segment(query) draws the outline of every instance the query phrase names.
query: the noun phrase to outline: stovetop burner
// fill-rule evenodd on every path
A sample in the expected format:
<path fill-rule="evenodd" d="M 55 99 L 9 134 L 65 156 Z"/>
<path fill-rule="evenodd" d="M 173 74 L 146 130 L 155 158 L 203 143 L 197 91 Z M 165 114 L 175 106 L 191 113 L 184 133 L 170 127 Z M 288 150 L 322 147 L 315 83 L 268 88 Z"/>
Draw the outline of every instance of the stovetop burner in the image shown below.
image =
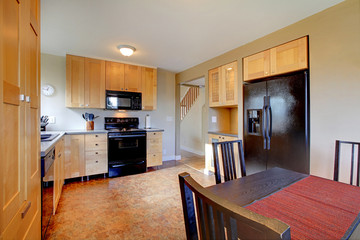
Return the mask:
<path fill-rule="evenodd" d="M 105 117 L 105 123 L 104 128 L 110 132 L 117 132 L 121 133 L 132 132 L 145 132 L 145 130 L 143 129 L 139 129 L 139 118 L 121 118 L 109 117 Z"/>

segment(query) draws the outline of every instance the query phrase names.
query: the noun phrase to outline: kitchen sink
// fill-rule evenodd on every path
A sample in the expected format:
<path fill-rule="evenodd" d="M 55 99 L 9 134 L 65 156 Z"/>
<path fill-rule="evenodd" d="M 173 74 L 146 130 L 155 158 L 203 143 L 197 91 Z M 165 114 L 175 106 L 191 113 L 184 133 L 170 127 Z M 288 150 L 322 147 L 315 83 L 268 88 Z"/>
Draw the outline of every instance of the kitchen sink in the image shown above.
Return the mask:
<path fill-rule="evenodd" d="M 58 135 L 59 137 L 59 133 L 50 134 L 46 133 L 42 134 L 41 135 L 41 142 L 51 141 L 57 137 Z"/>

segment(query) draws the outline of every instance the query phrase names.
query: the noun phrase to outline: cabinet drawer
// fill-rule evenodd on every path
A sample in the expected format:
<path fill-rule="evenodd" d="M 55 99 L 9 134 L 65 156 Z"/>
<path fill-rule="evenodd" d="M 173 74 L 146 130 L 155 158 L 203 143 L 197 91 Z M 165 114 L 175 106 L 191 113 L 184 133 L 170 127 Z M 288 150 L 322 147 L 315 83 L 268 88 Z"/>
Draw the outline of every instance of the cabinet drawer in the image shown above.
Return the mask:
<path fill-rule="evenodd" d="M 86 159 L 86 165 L 85 174 L 88 175 L 92 175 L 106 173 L 108 172 L 107 167 L 108 169 L 107 163 L 107 159 L 102 158 L 98 157 L 100 158 L 94 158 Z"/>
<path fill-rule="evenodd" d="M 148 139 L 147 142 L 147 153 L 155 153 L 160 152 L 161 154 L 162 150 L 162 140 L 160 139 Z"/>
<path fill-rule="evenodd" d="M 147 154 L 147 167 L 158 166 L 158 165 L 162 165 L 162 154 L 160 153 L 150 153 L 152 154 Z"/>
<path fill-rule="evenodd" d="M 107 134 L 85 134 L 85 141 L 86 143 L 97 142 L 107 142 Z"/>
<path fill-rule="evenodd" d="M 162 132 L 148 132 L 147 135 L 147 139 L 161 138 L 162 136 Z"/>
<path fill-rule="evenodd" d="M 107 150 L 107 142 L 86 142 L 85 146 L 85 150 L 86 152 L 89 151 L 94 151 Z"/>
<path fill-rule="evenodd" d="M 107 151 L 102 150 L 100 151 L 89 151 L 85 153 L 86 162 L 86 164 L 88 160 L 102 160 L 102 162 L 104 158 L 107 163 Z"/>

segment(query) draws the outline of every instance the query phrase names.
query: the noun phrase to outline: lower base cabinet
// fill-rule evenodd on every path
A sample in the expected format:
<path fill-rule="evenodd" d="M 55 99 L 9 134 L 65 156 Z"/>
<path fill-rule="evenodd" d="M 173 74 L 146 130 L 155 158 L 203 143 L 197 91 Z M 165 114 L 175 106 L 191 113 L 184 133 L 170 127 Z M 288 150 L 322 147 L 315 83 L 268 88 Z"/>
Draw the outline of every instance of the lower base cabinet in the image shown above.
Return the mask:
<path fill-rule="evenodd" d="M 147 156 L 146 160 L 147 164 L 147 167 L 150 167 L 162 165 L 162 132 L 147 132 L 147 138 L 146 136 L 147 142 Z"/>
<path fill-rule="evenodd" d="M 70 135 L 66 135 L 65 144 L 65 179 L 100 174 L 108 172 L 107 139 L 107 133 L 102 133 L 100 134 L 88 134 Z"/>

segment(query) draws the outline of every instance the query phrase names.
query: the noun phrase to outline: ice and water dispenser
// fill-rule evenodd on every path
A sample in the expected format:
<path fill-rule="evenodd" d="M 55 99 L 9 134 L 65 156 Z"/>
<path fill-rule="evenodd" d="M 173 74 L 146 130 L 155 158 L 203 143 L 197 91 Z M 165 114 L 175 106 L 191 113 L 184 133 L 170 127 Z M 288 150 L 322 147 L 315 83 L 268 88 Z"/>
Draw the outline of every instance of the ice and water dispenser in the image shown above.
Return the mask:
<path fill-rule="evenodd" d="M 260 109 L 249 109 L 251 110 L 247 110 L 248 128 L 248 133 L 250 134 L 257 135 L 261 135 L 261 115 L 262 110 Z"/>

